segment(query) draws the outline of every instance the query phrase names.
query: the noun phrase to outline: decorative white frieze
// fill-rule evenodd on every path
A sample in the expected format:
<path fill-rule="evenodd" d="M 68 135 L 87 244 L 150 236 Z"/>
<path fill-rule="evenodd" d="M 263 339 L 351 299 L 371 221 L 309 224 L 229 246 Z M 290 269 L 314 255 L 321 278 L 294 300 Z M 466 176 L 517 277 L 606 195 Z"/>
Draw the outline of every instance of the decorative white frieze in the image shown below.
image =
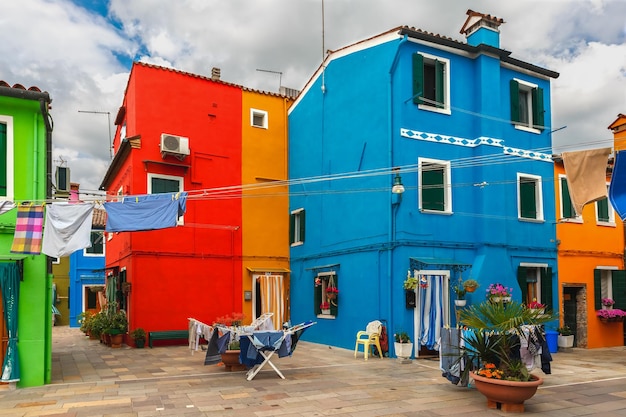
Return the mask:
<path fill-rule="evenodd" d="M 509 147 L 504 145 L 504 140 L 487 137 L 479 137 L 475 139 L 470 139 L 433 133 L 422 132 L 404 128 L 400 128 L 400 133 L 402 137 L 429 142 L 440 143 L 473 148 L 481 145 L 488 146 L 493 146 L 502 148 L 504 154 L 530 159 L 552 163 L 552 155 L 548 154 Z"/>

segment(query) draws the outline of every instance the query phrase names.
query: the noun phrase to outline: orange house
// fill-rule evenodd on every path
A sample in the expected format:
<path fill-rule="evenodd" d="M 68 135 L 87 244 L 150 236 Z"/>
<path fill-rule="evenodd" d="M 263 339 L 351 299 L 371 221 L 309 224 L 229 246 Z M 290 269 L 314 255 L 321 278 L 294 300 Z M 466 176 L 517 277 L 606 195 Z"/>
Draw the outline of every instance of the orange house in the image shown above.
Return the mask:
<path fill-rule="evenodd" d="M 256 317 L 257 311 L 274 312 L 277 322 L 288 320 L 287 296 L 288 292 L 288 197 L 285 190 L 287 135 L 287 108 L 292 99 L 280 94 L 257 91 L 222 81 L 216 68 L 210 77 L 142 63 L 133 63 L 123 102 L 115 121 L 117 127 L 113 145 L 115 155 L 100 187 L 107 191 L 109 201 L 129 196 L 167 192 L 187 192 L 186 211 L 175 228 L 107 234 L 106 268 L 108 276 L 117 277 L 117 297 L 121 308 L 127 310 L 130 330 L 141 327 L 147 331 L 180 330 L 187 329 L 189 317 L 210 324 L 218 317 L 235 312 L 243 312 L 248 322 Z"/>
<path fill-rule="evenodd" d="M 626 273 L 624 269 L 624 232 L 623 223 L 616 215 L 607 198 L 585 205 L 581 216 L 577 216 L 572 205 L 562 159 L 555 159 L 555 181 L 557 216 L 556 230 L 558 253 L 559 306 L 560 324 L 569 326 L 575 333 L 575 347 L 588 348 L 619 346 L 624 344 L 623 322 L 604 323 L 596 315 L 596 311 L 602 309 L 601 298 L 613 298 L 616 302 L 615 308 L 626 309 Z M 606 182 L 609 187 L 611 175 L 611 163 L 608 164 Z"/>

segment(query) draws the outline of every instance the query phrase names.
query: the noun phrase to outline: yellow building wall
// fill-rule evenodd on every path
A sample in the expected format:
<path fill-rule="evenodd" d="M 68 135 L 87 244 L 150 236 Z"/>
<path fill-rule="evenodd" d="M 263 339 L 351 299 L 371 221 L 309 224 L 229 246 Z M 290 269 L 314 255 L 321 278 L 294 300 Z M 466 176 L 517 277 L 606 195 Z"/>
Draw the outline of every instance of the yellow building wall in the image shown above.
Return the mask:
<path fill-rule="evenodd" d="M 69 257 L 61 257 L 58 264 L 53 263 L 52 265 L 53 283 L 56 284 L 58 302 L 56 306 L 62 316 L 57 316 L 55 325 L 59 326 L 62 325 L 69 325 L 69 315 L 68 301 L 70 280 L 69 277 L 69 270 L 70 264 Z"/>
<path fill-rule="evenodd" d="M 288 177 L 287 120 L 287 110 L 292 100 L 280 96 L 244 90 L 242 96 L 242 215 L 243 291 L 252 291 L 252 273 L 262 271 L 280 273 L 284 274 L 285 292 L 285 306 L 289 307 L 289 199 L 287 181 Z M 252 126 L 251 109 L 267 112 L 267 129 Z M 244 299 L 243 304 L 248 323 L 252 315 L 252 301 Z M 286 309 L 286 320 L 290 316 Z"/>
<path fill-rule="evenodd" d="M 558 249 L 559 313 L 563 317 L 563 286 L 582 286 L 586 288 L 586 323 L 578 322 L 578 337 L 586 330 L 587 347 L 592 348 L 616 346 L 624 345 L 623 323 L 602 323 L 596 316 L 596 311 L 594 303 L 594 269 L 601 267 L 613 267 L 624 270 L 624 230 L 622 221 L 616 213 L 615 226 L 601 226 L 596 224 L 595 204 L 587 204 L 583 210 L 583 222 L 563 221 L 560 210 L 561 204 L 561 196 L 559 182 L 559 175 L 565 175 L 565 171 L 561 162 L 555 162 L 555 187 L 557 214 L 556 236 L 559 242 Z M 606 183 L 610 182 L 609 176 Z"/>

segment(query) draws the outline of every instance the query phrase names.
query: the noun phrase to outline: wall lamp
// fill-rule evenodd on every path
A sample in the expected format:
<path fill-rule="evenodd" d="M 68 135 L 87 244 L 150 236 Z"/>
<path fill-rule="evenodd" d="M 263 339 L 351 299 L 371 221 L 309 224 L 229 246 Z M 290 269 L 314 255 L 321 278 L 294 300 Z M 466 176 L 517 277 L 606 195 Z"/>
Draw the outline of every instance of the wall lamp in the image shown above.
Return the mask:
<path fill-rule="evenodd" d="M 400 194 L 404 193 L 405 189 L 405 188 L 402 183 L 401 177 L 399 173 L 400 169 L 399 168 L 395 168 L 392 170 L 396 173 L 393 181 L 393 185 L 391 191 L 394 194 Z"/>

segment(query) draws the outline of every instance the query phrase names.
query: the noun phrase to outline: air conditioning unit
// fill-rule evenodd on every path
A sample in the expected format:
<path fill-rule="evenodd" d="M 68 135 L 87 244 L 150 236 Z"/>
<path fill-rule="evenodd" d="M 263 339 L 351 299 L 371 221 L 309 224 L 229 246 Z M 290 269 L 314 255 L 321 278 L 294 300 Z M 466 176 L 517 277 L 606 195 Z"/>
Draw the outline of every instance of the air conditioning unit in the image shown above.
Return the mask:
<path fill-rule="evenodd" d="M 165 134 L 161 134 L 160 149 L 163 156 L 166 154 L 171 154 L 180 158 L 181 159 L 185 156 L 190 155 L 189 146 L 189 138 L 175 135 L 167 134 L 163 133 Z"/>

